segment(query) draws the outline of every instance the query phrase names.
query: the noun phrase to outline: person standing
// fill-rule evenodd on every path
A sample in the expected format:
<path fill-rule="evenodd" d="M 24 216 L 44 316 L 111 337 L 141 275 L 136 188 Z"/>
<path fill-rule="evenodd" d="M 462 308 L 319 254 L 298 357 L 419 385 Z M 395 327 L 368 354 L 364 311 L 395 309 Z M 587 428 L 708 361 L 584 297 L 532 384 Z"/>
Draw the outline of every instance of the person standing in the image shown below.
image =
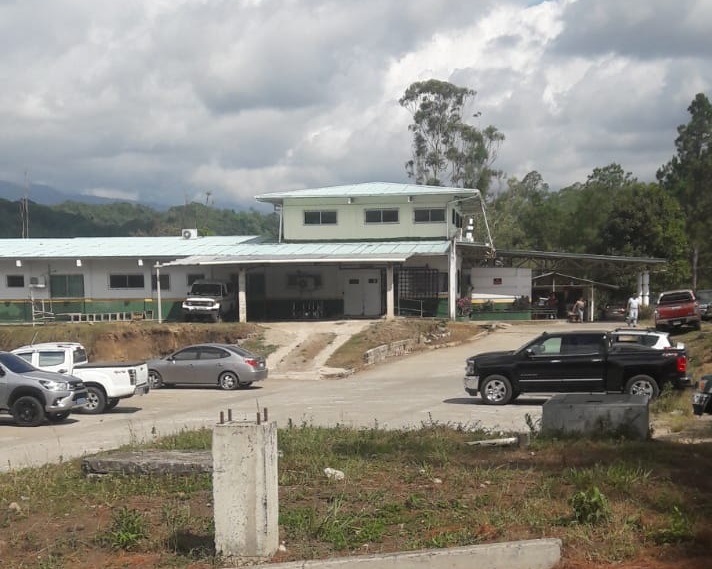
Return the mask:
<path fill-rule="evenodd" d="M 639 309 L 641 304 L 641 300 L 639 295 L 636 291 L 628 300 L 627 305 L 627 320 L 629 326 L 637 326 L 638 320 Z"/>
<path fill-rule="evenodd" d="M 584 320 L 584 314 L 585 302 L 582 296 L 574 304 L 574 312 L 577 316 L 577 321 L 581 324 Z"/>

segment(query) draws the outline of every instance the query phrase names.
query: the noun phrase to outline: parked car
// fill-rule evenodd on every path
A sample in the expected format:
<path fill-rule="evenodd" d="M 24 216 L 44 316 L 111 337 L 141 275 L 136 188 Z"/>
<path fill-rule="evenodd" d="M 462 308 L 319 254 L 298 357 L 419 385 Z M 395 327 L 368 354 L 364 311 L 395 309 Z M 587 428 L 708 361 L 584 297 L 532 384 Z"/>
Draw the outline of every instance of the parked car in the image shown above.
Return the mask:
<path fill-rule="evenodd" d="M 655 328 L 659 330 L 666 329 L 678 329 L 684 326 L 690 326 L 696 330 L 700 330 L 701 326 L 701 315 L 698 301 L 693 291 L 688 289 L 663 291 L 658 298 L 654 312 Z"/>
<path fill-rule="evenodd" d="M 712 318 L 712 289 L 703 289 L 695 291 L 695 294 L 699 304 L 700 313 L 702 320 L 708 320 Z"/>
<path fill-rule="evenodd" d="M 610 338 L 612 343 L 630 344 L 638 344 L 657 349 L 675 348 L 681 350 L 685 350 L 685 345 L 681 342 L 677 342 L 673 345 L 668 332 L 660 331 L 650 328 L 635 328 L 626 327 L 613 329 L 610 333 Z"/>
<path fill-rule="evenodd" d="M 697 389 L 693 396 L 693 410 L 694 414 L 700 416 L 705 413 L 712 414 L 712 375 L 703 375 L 697 383 Z"/>
<path fill-rule="evenodd" d="M 183 316 L 186 322 L 193 320 L 204 320 L 214 322 L 234 318 L 236 306 L 236 296 L 233 284 L 226 282 L 200 279 L 193 282 L 187 297 L 181 304 Z"/>
<path fill-rule="evenodd" d="M 51 422 L 58 422 L 67 418 L 72 411 L 82 408 L 87 403 L 87 391 L 82 381 L 75 377 L 39 370 L 18 356 L 7 352 L 0 352 L 0 411 L 9 412 L 19 426 L 38 426 L 47 419 Z"/>
<path fill-rule="evenodd" d="M 524 393 L 577 393 L 603 392 L 641 394 L 654 399 L 668 383 L 674 388 L 683 388 L 688 380 L 686 355 L 681 351 L 673 349 L 659 350 L 636 344 L 630 345 L 612 344 L 606 331 L 563 331 L 543 334 L 514 351 L 483 353 L 467 359 L 464 381 L 464 389 L 470 396 L 480 395 L 484 403 L 492 405 L 505 405 Z"/>
<path fill-rule="evenodd" d="M 607 304 L 600 310 L 599 315 L 599 319 L 603 321 L 618 321 L 622 322 L 626 321 L 627 313 L 625 305 L 615 305 Z"/>
<path fill-rule="evenodd" d="M 265 358 L 251 353 L 240 346 L 232 344 L 208 343 L 187 346 L 162 358 L 148 361 L 149 382 L 152 388 L 181 384 L 214 385 L 226 390 L 249 387 L 252 383 L 265 380 L 268 374 Z"/>
<path fill-rule="evenodd" d="M 145 362 L 107 363 L 101 362 L 89 363 L 86 350 L 82 344 L 73 342 L 48 342 L 23 346 L 11 351 L 39 369 L 72 375 L 83 380 L 88 392 L 88 401 L 82 412 L 93 414 L 99 414 L 114 408 L 121 400 L 137 395 L 143 395 L 149 392 L 148 371 Z"/>

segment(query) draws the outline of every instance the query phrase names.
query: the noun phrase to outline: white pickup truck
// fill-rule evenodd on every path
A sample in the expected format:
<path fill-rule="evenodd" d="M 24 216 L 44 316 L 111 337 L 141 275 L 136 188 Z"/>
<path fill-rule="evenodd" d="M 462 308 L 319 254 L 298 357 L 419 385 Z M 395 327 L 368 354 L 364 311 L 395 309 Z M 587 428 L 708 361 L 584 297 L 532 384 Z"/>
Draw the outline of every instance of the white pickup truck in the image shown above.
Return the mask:
<path fill-rule="evenodd" d="M 146 362 L 122 363 L 89 363 L 84 345 L 73 342 L 50 342 L 23 346 L 11 351 L 35 367 L 44 370 L 68 374 L 82 379 L 87 389 L 87 403 L 81 412 L 93 414 L 102 413 L 115 407 L 119 401 L 136 395 L 143 395 L 149 392 L 148 369 Z"/>

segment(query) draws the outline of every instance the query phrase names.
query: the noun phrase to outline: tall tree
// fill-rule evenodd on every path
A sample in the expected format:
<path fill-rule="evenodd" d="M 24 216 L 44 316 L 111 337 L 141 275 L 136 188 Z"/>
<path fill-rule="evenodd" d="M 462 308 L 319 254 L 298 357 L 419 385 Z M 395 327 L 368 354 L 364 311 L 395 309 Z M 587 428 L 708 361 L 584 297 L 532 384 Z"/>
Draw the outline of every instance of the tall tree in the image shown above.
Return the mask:
<path fill-rule="evenodd" d="M 456 86 L 448 82 L 431 79 L 411 84 L 398 102 L 412 113 L 413 122 L 408 129 L 413 132 L 413 158 L 406 163 L 406 172 L 418 184 L 472 188 L 480 189 L 484 198 L 493 178 L 500 173 L 491 167 L 496 158 L 498 149 L 505 137 L 493 125 L 481 130 L 463 120 L 463 113 L 467 112 L 469 102 L 476 94 L 474 90 Z"/>
<path fill-rule="evenodd" d="M 690 241 L 690 255 L 692 266 L 692 287 L 697 289 L 699 263 L 701 252 L 710 250 L 708 232 L 708 224 L 712 214 L 712 106 L 705 94 L 699 93 L 688 108 L 691 118 L 687 125 L 680 125 L 677 130 L 678 136 L 675 141 L 676 155 L 657 172 L 657 177 L 662 186 L 673 194 L 680 204 L 685 215 L 687 231 Z"/>

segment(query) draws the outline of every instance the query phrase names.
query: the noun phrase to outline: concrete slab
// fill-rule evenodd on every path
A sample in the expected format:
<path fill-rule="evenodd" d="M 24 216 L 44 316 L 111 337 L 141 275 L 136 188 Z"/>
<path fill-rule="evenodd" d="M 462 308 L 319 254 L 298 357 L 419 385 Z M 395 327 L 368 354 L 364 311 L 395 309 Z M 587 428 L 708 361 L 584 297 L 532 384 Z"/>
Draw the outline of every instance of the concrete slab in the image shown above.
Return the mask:
<path fill-rule="evenodd" d="M 557 565 L 561 558 L 561 539 L 539 539 L 502 543 L 488 544 L 442 549 L 379 555 L 345 557 L 322 560 L 313 560 L 284 563 L 274 563 L 253 566 L 265 569 L 416 569 L 420 568 L 435 569 L 550 569 Z"/>

